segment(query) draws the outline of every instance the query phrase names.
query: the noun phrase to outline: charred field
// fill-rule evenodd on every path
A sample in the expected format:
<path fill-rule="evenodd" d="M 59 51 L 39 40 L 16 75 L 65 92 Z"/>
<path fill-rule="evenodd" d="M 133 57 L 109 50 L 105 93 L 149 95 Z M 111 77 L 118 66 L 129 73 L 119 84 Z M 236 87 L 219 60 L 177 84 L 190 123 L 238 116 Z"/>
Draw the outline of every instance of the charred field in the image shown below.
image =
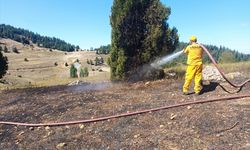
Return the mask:
<path fill-rule="evenodd" d="M 80 124 L 50 127 L 32 127 L 5 125 L 0 124 L 0 148 L 3 149 L 178 149 L 250 149 L 250 98 L 245 98 L 240 100 L 209 103 L 174 108 L 155 112 L 91 123 Z M 131 83 L 118 83 L 114 84 L 110 83 L 100 83 L 101 86 L 93 85 L 92 88 L 86 88 L 89 84 L 70 86 L 63 85 L 50 87 L 20 89 L 0 91 L 0 121 L 13 121 L 27 123 L 43 123 L 69 121 L 87 119 L 112 115 L 152 108 L 180 103 L 209 99 L 229 95 L 219 86 L 214 86 L 201 95 L 197 96 L 192 94 L 187 96 L 182 94 L 181 89 L 182 85 L 182 81 L 168 79 L 158 81 Z M 245 94 L 249 93 L 250 84 L 248 84 L 237 94 Z"/>

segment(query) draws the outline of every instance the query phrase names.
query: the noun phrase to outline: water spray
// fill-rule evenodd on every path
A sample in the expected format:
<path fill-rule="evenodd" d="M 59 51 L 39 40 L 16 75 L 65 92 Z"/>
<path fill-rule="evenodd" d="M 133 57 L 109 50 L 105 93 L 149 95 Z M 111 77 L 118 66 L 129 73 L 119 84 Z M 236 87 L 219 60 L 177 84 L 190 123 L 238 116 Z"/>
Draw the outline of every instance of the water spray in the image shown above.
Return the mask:
<path fill-rule="evenodd" d="M 177 52 L 173 54 L 165 56 L 159 59 L 154 61 L 154 62 L 150 64 L 153 68 L 159 68 L 163 65 L 169 62 L 170 62 L 181 55 L 183 52 L 184 51 L 181 51 Z"/>

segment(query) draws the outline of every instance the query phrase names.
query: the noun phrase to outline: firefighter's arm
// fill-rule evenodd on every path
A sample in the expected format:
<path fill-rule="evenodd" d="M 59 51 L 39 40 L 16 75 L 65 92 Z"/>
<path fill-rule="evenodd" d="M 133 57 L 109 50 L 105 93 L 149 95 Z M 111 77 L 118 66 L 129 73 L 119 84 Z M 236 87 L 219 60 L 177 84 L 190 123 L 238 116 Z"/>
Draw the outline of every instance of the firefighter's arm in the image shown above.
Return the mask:
<path fill-rule="evenodd" d="M 189 48 L 187 47 L 183 49 L 183 53 L 188 54 Z"/>

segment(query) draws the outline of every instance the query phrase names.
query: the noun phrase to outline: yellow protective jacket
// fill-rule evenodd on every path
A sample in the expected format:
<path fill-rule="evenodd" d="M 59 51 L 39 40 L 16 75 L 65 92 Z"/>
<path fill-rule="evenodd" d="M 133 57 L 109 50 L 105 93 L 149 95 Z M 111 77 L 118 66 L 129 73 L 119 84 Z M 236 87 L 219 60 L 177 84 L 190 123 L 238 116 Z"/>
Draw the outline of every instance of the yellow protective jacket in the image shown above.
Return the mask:
<path fill-rule="evenodd" d="M 196 43 L 194 43 L 186 47 L 185 51 L 184 49 L 184 54 L 185 52 L 188 56 L 187 61 L 187 65 L 201 65 L 202 63 L 202 57 L 203 51 L 202 47 L 198 44 Z"/>

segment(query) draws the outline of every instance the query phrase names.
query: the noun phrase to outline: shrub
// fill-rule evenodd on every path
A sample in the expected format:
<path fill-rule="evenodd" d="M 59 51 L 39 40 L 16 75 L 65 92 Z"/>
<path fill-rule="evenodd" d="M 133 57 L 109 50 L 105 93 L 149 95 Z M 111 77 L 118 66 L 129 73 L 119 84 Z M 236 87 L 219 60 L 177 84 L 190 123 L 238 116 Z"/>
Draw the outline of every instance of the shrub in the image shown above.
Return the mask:
<path fill-rule="evenodd" d="M 76 78 L 77 76 L 77 69 L 75 68 L 73 64 L 72 64 L 70 68 L 70 77 L 72 78 Z"/>
<path fill-rule="evenodd" d="M 19 53 L 19 52 L 15 46 L 13 49 L 14 54 L 15 53 Z"/>
<path fill-rule="evenodd" d="M 7 53 L 9 52 L 7 47 L 5 46 L 3 50 L 6 54 Z"/>
<path fill-rule="evenodd" d="M 88 77 L 89 74 L 88 69 L 86 66 L 83 70 L 81 67 L 80 73 L 80 77 Z"/>
<path fill-rule="evenodd" d="M 88 77 L 89 76 L 89 72 L 87 67 L 84 68 L 85 77 Z"/>
<path fill-rule="evenodd" d="M 24 61 L 28 62 L 28 59 L 26 58 L 24 58 Z"/>
<path fill-rule="evenodd" d="M 94 65 L 94 63 L 91 59 L 90 61 L 90 64 L 93 65 Z"/>

